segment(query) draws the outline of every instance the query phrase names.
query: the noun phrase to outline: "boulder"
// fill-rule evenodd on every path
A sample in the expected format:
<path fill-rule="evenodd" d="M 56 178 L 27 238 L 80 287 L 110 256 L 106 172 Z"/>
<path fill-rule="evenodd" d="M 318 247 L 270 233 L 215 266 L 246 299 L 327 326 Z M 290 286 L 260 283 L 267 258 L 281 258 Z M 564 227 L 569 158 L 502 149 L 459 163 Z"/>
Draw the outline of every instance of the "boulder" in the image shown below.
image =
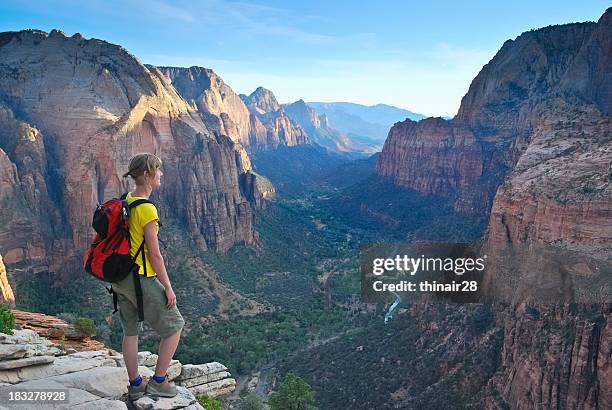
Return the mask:
<path fill-rule="evenodd" d="M 187 408 L 194 409 L 204 409 L 197 402 L 194 394 L 184 387 L 177 386 L 179 393 L 174 398 L 153 398 L 146 395 L 132 403 L 137 410 L 166 410 Z"/>
<path fill-rule="evenodd" d="M 196 377 L 227 370 L 227 367 L 218 362 L 210 362 L 210 363 L 194 365 L 195 364 L 186 364 L 182 366 L 182 370 L 180 375 L 178 378 L 179 380 L 183 380 Z"/>
<path fill-rule="evenodd" d="M 12 369 L 21 368 L 34 365 L 46 364 L 51 363 L 55 360 L 55 356 L 34 356 L 32 357 L 1 361 L 0 364 L 0 370 L 5 370 Z"/>

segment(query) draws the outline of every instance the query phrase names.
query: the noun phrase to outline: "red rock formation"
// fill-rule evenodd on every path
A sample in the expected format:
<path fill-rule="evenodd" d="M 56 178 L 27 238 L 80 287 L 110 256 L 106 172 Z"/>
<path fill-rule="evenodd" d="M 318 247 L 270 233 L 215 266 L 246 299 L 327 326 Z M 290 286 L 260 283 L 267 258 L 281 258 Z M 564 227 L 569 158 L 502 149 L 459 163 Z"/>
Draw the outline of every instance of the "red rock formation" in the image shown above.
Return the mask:
<path fill-rule="evenodd" d="M 250 110 L 254 111 L 259 114 L 264 114 L 280 110 L 281 106 L 276 99 L 273 93 L 269 90 L 263 87 L 258 87 L 255 91 L 248 96 L 244 95 L 240 95 L 242 99 Z"/>
<path fill-rule="evenodd" d="M 485 287 L 506 301 L 527 303 L 496 308 L 504 330 L 502 362 L 488 386 L 482 406 L 489 409 L 574 408 L 611 408 L 612 370 L 610 362 L 612 339 L 609 276 L 612 272 L 612 123 L 610 119 L 612 56 L 611 28 L 612 12 L 610 8 L 597 23 L 581 23 L 550 27 L 525 33 L 513 41 L 508 41 L 473 81 L 457 115 L 452 121 L 432 120 L 398 123 L 391 130 L 377 165 L 379 174 L 393 176 L 397 184 L 424 192 L 457 197 L 456 209 L 462 212 L 478 209 L 475 190 L 485 191 L 489 206 L 480 209 L 481 214 L 492 208 L 483 250 L 488 257 Z M 493 183 L 481 184 L 495 174 L 496 164 L 505 172 Z M 577 282 L 596 284 L 593 288 L 579 290 Z M 558 301 L 585 301 L 591 304 L 571 304 Z"/>
<path fill-rule="evenodd" d="M 485 286 L 499 297 L 514 296 L 514 301 L 529 300 L 527 304 L 505 310 L 503 363 L 497 375 L 489 382 L 490 398 L 499 397 L 501 401 L 489 399 L 486 408 L 612 408 L 612 367 L 610 361 L 612 341 L 609 276 L 612 272 L 612 186 L 609 181 L 612 170 L 612 122 L 605 112 L 610 96 L 603 98 L 600 94 L 583 91 L 583 95 L 567 94 L 542 103 L 542 114 L 535 126 L 528 146 L 495 196 L 484 248 L 489 257 Z M 597 81 L 593 73 L 601 71 L 602 56 L 609 55 L 611 48 L 599 49 L 592 46 L 594 42 L 605 43 L 600 33 L 609 30 L 612 10 L 608 10 L 597 24 L 580 53 L 597 54 L 598 69 L 591 69 L 577 76 L 582 80 L 576 84 L 582 90 L 591 90 L 592 85 L 581 81 Z M 559 301 L 606 302 L 603 304 L 542 304 L 542 301 Z M 602 287 L 582 288 L 587 280 Z M 582 57 L 573 63 L 585 67 Z M 506 281 L 514 282 L 515 286 L 509 286 Z M 610 72 L 610 59 L 606 71 Z"/>
<path fill-rule="evenodd" d="M 241 144 L 250 152 L 273 149 L 280 145 L 290 146 L 311 143 L 302 128 L 292 122 L 283 112 L 279 110 L 280 106 L 271 92 L 260 86 L 251 96 L 240 98 L 214 71 L 200 67 L 181 68 L 175 67 L 158 67 L 161 73 L 169 79 L 182 97 L 198 111 L 214 130 L 221 134 L 229 136 L 232 140 Z"/>
<path fill-rule="evenodd" d="M 10 262 L 37 257 L 44 259 L 50 270 L 58 269 L 69 256 L 80 254 L 93 238 L 90 226 L 91 211 L 96 203 L 119 193 L 124 189 L 120 176 L 125 171 L 129 158 L 136 152 L 148 151 L 160 154 L 164 163 L 164 181 L 161 191 L 156 198 L 162 218 L 181 220 L 198 239 L 204 249 L 227 250 L 235 242 L 253 242 L 252 206 L 243 195 L 239 177 L 251 168 L 248 156 L 240 144 L 227 137 L 213 134 L 214 128 L 191 106 L 182 99 L 165 76 L 155 68 L 148 69 L 122 48 L 96 39 L 88 40 L 76 35 L 70 38 L 55 30 L 49 34 L 31 30 L 0 34 L 0 90 L 6 105 L 0 119 L 8 127 L 1 132 L 0 146 L 6 155 L 2 156 L 3 176 L 11 167 L 6 158 L 15 165 L 26 207 L 18 207 L 28 216 L 0 229 L 0 250 Z M 15 232 L 26 232 L 21 240 Z M 1 178 L 6 182 L 15 176 Z M 19 112 L 19 119 L 12 113 Z"/>
<path fill-rule="evenodd" d="M 14 306 L 15 302 L 14 294 L 10 285 L 5 267 L 3 263 L 2 257 L 0 254 L 0 302 L 7 304 L 10 306 Z"/>
<path fill-rule="evenodd" d="M 605 113 L 612 100 L 608 87 L 610 75 L 609 38 L 611 13 L 607 12 L 598 23 L 578 23 L 549 27 L 524 33 L 514 40 L 508 40 L 490 62 L 486 64 L 471 84 L 467 94 L 463 98 L 457 115 L 452 121 L 430 120 L 414 123 L 397 123 L 391 130 L 377 164 L 377 172 L 381 175 L 394 177 L 397 184 L 423 192 L 458 197 L 454 208 L 461 213 L 486 215 L 491 207 L 496 188 L 503 180 L 504 174 L 513 168 L 521 153 L 526 149 L 533 132 L 538 126 L 547 101 L 556 94 L 561 94 L 573 103 L 594 102 Z M 469 151 L 465 153 L 467 141 Z"/>
<path fill-rule="evenodd" d="M 417 122 L 408 119 L 403 122 L 395 124 L 389 133 L 376 168 L 377 174 L 392 177 L 395 184 L 408 187 L 424 193 L 440 195 L 451 195 L 458 191 L 463 190 L 474 184 L 483 173 L 484 163 L 482 149 L 469 129 L 451 126 L 451 123 L 440 118 L 430 118 Z"/>
<path fill-rule="evenodd" d="M 611 407 L 612 366 L 610 362 L 612 333 L 610 306 L 542 305 L 531 307 L 521 304 L 513 311 L 506 313 L 501 369 L 488 383 L 484 407 L 488 409 L 576 408 L 593 409 Z"/>
<path fill-rule="evenodd" d="M 0 103 L 0 147 L 0 180 L 2 181 L 0 217 L 0 250 L 4 256 L 5 263 L 10 264 L 26 259 L 33 263 L 32 271 L 48 270 L 50 266 L 61 266 L 61 260 L 70 254 L 69 233 L 64 229 L 65 221 L 60 209 L 61 205 L 53 201 L 50 194 L 46 177 L 54 173 L 49 167 L 42 133 L 30 124 L 16 119 L 12 109 Z"/>
<path fill-rule="evenodd" d="M 520 158 L 515 168 L 498 191 L 492 208 L 484 251 L 491 256 L 487 286 L 496 286 L 503 269 L 510 269 L 504 255 L 529 255 L 537 249 L 553 252 L 554 256 L 548 257 L 562 262 L 567 275 L 587 275 L 595 277 L 611 273 L 612 257 L 609 251 L 612 240 L 612 188 L 609 177 L 612 167 L 612 121 L 592 106 L 582 107 L 572 107 L 562 102 L 552 105 L 535 132 L 528 148 Z M 535 266 L 529 266 L 533 261 L 529 259 L 511 263 L 513 270 L 533 270 Z M 573 288 L 573 281 L 563 280 L 554 274 L 549 280 L 559 288 Z M 539 267 L 539 281 L 543 281 L 546 270 L 542 264 L 546 265 L 545 258 L 537 263 Z M 577 260 L 575 254 L 584 255 L 584 260 Z M 577 122 L 581 124 L 579 131 L 573 126 Z M 501 260 L 494 259 L 501 256 Z"/>
<path fill-rule="evenodd" d="M 74 325 L 70 324 L 65 321 L 54 316 L 12 309 L 15 319 L 16 325 L 23 329 L 29 329 L 50 340 L 57 345 L 63 345 L 64 349 L 74 349 L 78 351 L 99 350 L 106 349 L 104 344 L 81 334 L 76 330 Z"/>

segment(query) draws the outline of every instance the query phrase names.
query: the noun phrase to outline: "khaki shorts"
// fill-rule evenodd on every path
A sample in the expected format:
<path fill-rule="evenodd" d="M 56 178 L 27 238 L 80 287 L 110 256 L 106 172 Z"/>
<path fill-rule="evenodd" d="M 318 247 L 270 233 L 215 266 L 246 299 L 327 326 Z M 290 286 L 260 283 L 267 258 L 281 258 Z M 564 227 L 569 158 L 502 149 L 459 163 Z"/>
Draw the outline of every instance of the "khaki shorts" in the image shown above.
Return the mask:
<path fill-rule="evenodd" d="M 176 305 L 170 309 L 166 308 L 167 299 L 165 293 L 165 288 L 156 277 L 145 277 L 141 275 L 140 280 L 143 297 L 144 322 L 145 320 L 162 339 L 170 336 L 182 328 L 185 322 Z M 134 279 L 132 273 L 122 280 L 112 284 L 112 288 L 117 294 L 118 305 L 124 336 L 137 336 L 139 329 L 138 314 L 136 296 L 134 285 Z"/>

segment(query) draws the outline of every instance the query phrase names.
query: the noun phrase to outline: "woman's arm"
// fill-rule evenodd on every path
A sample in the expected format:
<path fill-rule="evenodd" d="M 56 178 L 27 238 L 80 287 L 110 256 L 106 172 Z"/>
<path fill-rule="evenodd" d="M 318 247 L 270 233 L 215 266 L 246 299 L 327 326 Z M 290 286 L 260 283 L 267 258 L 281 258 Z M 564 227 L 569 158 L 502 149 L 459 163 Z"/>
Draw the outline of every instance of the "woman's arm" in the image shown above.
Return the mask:
<path fill-rule="evenodd" d="M 166 307 L 169 308 L 173 307 L 176 303 L 176 297 L 173 291 L 165 266 L 164 260 L 161 254 L 156 229 L 156 220 L 153 220 L 144 226 L 144 235 L 146 244 L 148 251 L 147 256 L 150 263 L 157 275 L 165 290 L 168 301 Z"/>

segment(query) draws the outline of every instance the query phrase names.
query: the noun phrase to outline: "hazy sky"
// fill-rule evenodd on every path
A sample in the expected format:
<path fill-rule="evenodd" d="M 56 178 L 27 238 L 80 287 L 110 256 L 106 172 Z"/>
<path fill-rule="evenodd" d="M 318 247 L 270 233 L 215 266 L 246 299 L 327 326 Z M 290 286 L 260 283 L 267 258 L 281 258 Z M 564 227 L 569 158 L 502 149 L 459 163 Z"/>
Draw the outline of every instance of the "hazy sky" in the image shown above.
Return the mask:
<path fill-rule="evenodd" d="M 117 1 L 88 0 L 44 1 L 19 1 L 3 0 L 0 4 L 0 31 L 8 31 L 35 28 L 47 31 L 57 28 L 71 35 L 78 31 L 87 38 L 95 37 L 123 46 L 143 62 L 158 65 L 188 66 L 197 65 L 214 69 L 238 93 L 251 93 L 258 85 L 271 89 L 281 102 L 291 102 L 301 98 L 307 101 L 347 101 L 365 104 L 386 103 L 428 115 L 454 116 L 472 79 L 508 38 L 514 39 L 522 32 L 552 24 L 597 20 L 611 3 L 599 0 L 579 1 L 419 1 L 261 1 L 252 2 L 211 0 L 191 1 L 147 0 Z"/>

